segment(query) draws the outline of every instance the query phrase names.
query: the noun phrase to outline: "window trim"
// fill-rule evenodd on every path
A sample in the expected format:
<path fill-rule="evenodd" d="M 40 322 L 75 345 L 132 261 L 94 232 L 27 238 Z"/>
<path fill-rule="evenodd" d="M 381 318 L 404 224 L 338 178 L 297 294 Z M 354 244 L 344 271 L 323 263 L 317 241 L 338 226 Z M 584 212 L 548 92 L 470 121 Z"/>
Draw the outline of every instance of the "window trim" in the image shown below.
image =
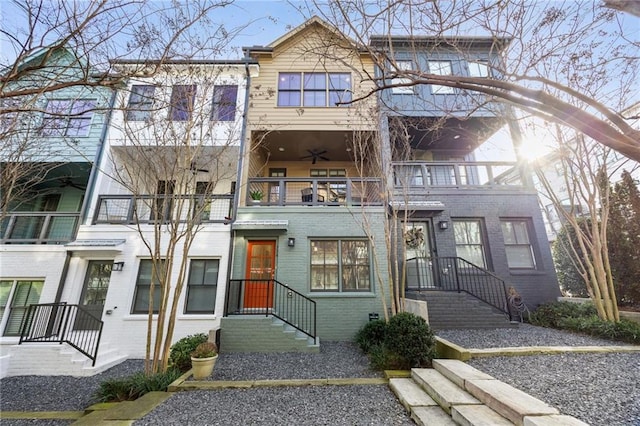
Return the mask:
<path fill-rule="evenodd" d="M 396 59 L 395 63 L 398 71 L 409 71 L 414 70 L 413 61 L 409 59 Z M 411 95 L 415 94 L 415 86 L 400 86 L 398 87 L 392 87 L 392 94 L 397 95 Z M 411 78 L 393 78 L 391 82 L 393 84 L 405 84 L 411 82 Z"/>
<path fill-rule="evenodd" d="M 47 100 L 44 110 L 41 127 L 39 132 L 42 137 L 59 137 L 84 138 L 90 136 L 94 113 L 94 109 L 96 108 L 97 100 L 93 98 L 52 98 Z M 48 108 L 55 102 L 68 102 L 64 109 L 61 108 L 57 111 L 52 111 Z M 81 110 L 82 112 L 74 112 L 76 103 L 83 104 L 87 107 Z M 51 127 L 46 124 L 56 122 L 61 123 L 61 128 Z M 85 129 L 82 133 L 70 134 L 69 130 L 75 130 L 76 132 L 81 129 Z"/>
<path fill-rule="evenodd" d="M 215 307 L 217 300 L 217 295 L 218 283 L 220 275 L 220 258 L 192 258 L 189 263 L 189 273 L 187 277 L 186 287 L 183 311 L 183 315 L 215 315 Z M 197 310 L 189 311 L 189 295 L 192 287 L 212 287 L 213 295 L 213 305 L 210 311 Z M 215 283 L 211 284 L 204 283 L 192 284 L 191 282 L 194 262 L 204 262 L 204 271 L 206 271 L 207 262 L 217 262 L 217 271 L 215 279 Z M 203 282 L 206 275 L 206 273 L 203 273 Z"/>
<path fill-rule="evenodd" d="M 447 75 L 454 75 L 453 70 L 453 65 L 451 60 L 435 59 L 431 60 L 428 60 L 427 63 L 430 74 L 446 76 Z M 455 90 L 453 87 L 440 85 L 436 84 L 431 84 L 431 91 L 432 95 L 442 95 L 455 94 Z M 448 64 L 449 73 L 447 74 L 442 73 L 442 64 Z M 439 64 L 437 70 L 430 65 L 435 64 Z"/>
<path fill-rule="evenodd" d="M 154 96 L 157 89 L 156 85 L 146 84 L 133 84 L 129 90 L 129 96 L 125 113 L 125 121 L 145 121 L 150 119 L 154 104 Z M 152 88 L 147 95 L 143 90 L 137 93 L 136 88 Z M 131 103 L 134 97 L 138 98 L 135 103 Z"/>
<path fill-rule="evenodd" d="M 19 337 L 22 329 L 29 305 L 34 303 L 28 299 L 33 289 L 34 284 L 40 284 L 38 299 L 35 303 L 40 303 L 40 300 L 44 286 L 45 279 L 2 279 L 0 282 L 6 282 L 11 283 L 5 304 L 2 307 L 2 313 L 0 316 L 0 325 L 2 325 L 2 336 L 7 337 Z M 28 283 L 30 287 L 28 291 L 26 299 L 22 305 L 16 305 L 16 300 L 15 300 L 18 289 L 18 285 L 23 283 Z M 9 334 L 7 329 L 10 324 L 10 320 L 12 319 L 12 315 L 21 315 L 18 330 Z"/>
<path fill-rule="evenodd" d="M 138 266 L 134 288 L 134 293 L 130 313 L 133 315 L 149 315 L 148 307 L 143 310 L 136 310 L 137 303 L 136 303 L 139 292 L 142 286 L 148 288 L 148 294 L 150 292 L 151 283 L 142 285 L 139 283 L 141 270 L 143 262 L 153 262 L 153 260 L 149 258 L 143 258 L 139 259 Z M 161 298 L 161 289 L 158 282 L 154 287 L 154 297 L 156 290 L 160 292 L 157 298 Z M 157 315 L 159 311 L 158 306 L 154 304 L 153 315 Z M 163 259 L 162 258 L 161 263 L 163 263 L 167 260 Z"/>
<path fill-rule="evenodd" d="M 453 237 L 456 256 L 468 262 L 485 269 L 489 269 L 489 264 L 487 256 L 486 243 L 486 236 L 483 219 L 479 218 L 462 218 L 458 217 L 456 218 L 451 218 L 453 227 Z M 459 244 L 457 240 L 455 231 L 456 223 L 475 223 L 478 225 L 479 239 L 479 243 L 469 244 Z M 462 256 L 458 252 L 458 247 L 462 246 L 467 247 L 480 247 L 480 251 L 484 264 L 478 265 L 470 260 Z"/>
<path fill-rule="evenodd" d="M 505 256 L 507 260 L 507 265 L 510 270 L 537 270 L 536 251 L 530 235 L 535 235 L 532 231 L 532 223 L 530 219 L 526 218 L 500 218 L 501 229 L 503 236 L 503 241 L 505 249 Z M 510 247 L 517 247 L 521 248 L 527 246 L 531 261 L 531 266 L 512 266 L 509 260 L 508 252 Z M 516 243 L 507 243 L 504 225 L 508 223 L 515 224 L 513 223 L 523 224 L 526 232 L 527 242 L 526 244 L 517 242 L 517 233 L 514 232 L 513 236 L 516 240 Z"/>
<path fill-rule="evenodd" d="M 337 293 L 344 294 L 352 294 L 373 293 L 373 283 L 372 276 L 373 270 L 372 253 L 370 245 L 368 240 L 363 238 L 309 238 L 309 245 L 310 252 L 309 259 L 309 292 L 315 294 Z M 312 283 L 313 275 L 313 242 L 335 242 L 337 245 L 336 259 L 337 263 L 337 276 L 338 284 L 337 288 L 325 289 L 314 288 Z M 364 242 L 367 250 L 367 262 L 366 267 L 368 268 L 368 288 L 358 289 L 344 289 L 343 271 L 345 266 L 343 262 L 343 242 Z M 315 265 L 325 269 L 327 264 L 325 263 Z M 349 264 L 346 266 L 366 266 L 355 263 L 354 265 Z"/>
<path fill-rule="evenodd" d="M 238 96 L 238 85 L 216 85 L 213 89 L 211 114 L 210 116 L 210 120 L 216 122 L 234 122 L 236 119 Z M 231 93 L 233 91 L 233 103 L 230 99 L 226 100 L 225 96 Z"/>
<path fill-rule="evenodd" d="M 348 102 L 352 100 L 352 75 L 348 72 L 313 72 L 282 72 L 278 73 L 278 79 L 276 101 L 277 108 L 330 108 L 343 107 L 347 105 L 332 104 L 332 98 L 334 97 L 341 102 Z M 306 89 L 306 75 L 324 75 L 324 89 Z M 305 91 L 310 91 L 314 93 L 324 92 L 324 105 L 309 105 L 305 103 Z M 298 88 L 282 88 L 281 85 L 284 76 L 298 76 L 300 82 Z M 280 93 L 298 93 L 298 104 L 284 104 L 280 102 Z M 335 87 L 332 83 L 332 77 L 336 77 L 340 78 L 340 76 L 346 76 L 349 84 L 349 88 Z M 348 92 L 348 96 L 343 95 Z"/>

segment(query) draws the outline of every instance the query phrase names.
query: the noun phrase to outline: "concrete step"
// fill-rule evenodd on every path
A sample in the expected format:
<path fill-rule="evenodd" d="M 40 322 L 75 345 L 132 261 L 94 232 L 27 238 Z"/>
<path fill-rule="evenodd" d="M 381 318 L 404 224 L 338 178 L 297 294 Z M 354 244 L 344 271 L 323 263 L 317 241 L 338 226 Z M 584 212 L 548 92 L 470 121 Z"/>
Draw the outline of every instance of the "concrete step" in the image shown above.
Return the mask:
<path fill-rule="evenodd" d="M 419 425 L 436 425 L 501 426 L 513 425 L 522 426 L 587 426 L 584 422 L 570 416 L 561 415 L 555 408 L 458 360 L 435 359 L 432 369 L 417 368 L 411 370 L 411 378 L 393 378 L 389 380 L 390 387 L 411 415 L 412 419 Z"/>
<path fill-rule="evenodd" d="M 443 375 L 434 369 L 417 368 L 412 370 L 412 379 L 449 414 L 451 414 L 451 407 L 454 405 L 467 404 L 481 404 L 480 401 L 450 381 Z"/>

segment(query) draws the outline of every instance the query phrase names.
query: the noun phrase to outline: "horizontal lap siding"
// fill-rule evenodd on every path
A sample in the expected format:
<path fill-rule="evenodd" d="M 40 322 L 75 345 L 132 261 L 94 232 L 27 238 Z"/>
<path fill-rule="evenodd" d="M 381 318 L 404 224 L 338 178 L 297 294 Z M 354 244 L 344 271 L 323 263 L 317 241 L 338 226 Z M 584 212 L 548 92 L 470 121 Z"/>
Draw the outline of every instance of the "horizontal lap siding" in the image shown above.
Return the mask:
<path fill-rule="evenodd" d="M 375 118 L 367 109 L 375 106 L 375 97 L 351 107 L 277 107 L 278 72 L 351 72 L 353 96 L 355 98 L 365 93 L 373 87 L 372 83 L 359 84 L 363 77 L 356 70 L 364 70 L 373 76 L 373 62 L 368 58 L 361 58 L 352 51 L 343 49 L 334 54 L 349 59 L 324 61 L 322 54 L 325 50 L 317 32 L 309 29 L 285 43 L 275 48 L 272 58 L 260 57 L 260 75 L 252 79 L 250 91 L 249 122 L 251 128 L 279 128 L 285 124 L 287 130 L 347 130 L 375 130 L 377 125 Z"/>

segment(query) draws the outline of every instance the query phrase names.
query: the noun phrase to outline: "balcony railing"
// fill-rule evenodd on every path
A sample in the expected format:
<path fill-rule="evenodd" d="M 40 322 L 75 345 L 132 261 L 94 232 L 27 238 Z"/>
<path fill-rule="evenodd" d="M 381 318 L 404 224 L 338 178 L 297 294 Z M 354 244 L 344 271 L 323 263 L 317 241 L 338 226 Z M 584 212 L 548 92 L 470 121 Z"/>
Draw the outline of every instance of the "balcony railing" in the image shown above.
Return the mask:
<path fill-rule="evenodd" d="M 77 227 L 80 216 L 80 212 L 11 212 L 4 217 L 0 223 L 0 234 L 2 244 L 63 244 L 73 240 L 77 231 Z"/>
<path fill-rule="evenodd" d="M 512 162 L 393 162 L 394 183 L 395 189 L 410 192 L 419 192 L 436 189 L 504 189 L 522 187 L 523 183 L 518 172 L 517 164 Z"/>
<path fill-rule="evenodd" d="M 171 221 L 186 222 L 195 218 L 202 223 L 227 223 L 231 214 L 233 195 L 228 194 L 203 196 L 195 195 L 103 195 L 99 196 L 97 208 L 93 220 L 93 224 L 125 224 L 166 222 Z"/>
<path fill-rule="evenodd" d="M 323 177 L 319 178 L 248 178 L 248 185 L 246 205 L 287 206 L 323 205 L 328 206 L 378 206 L 383 204 L 381 179 L 375 178 L 332 178 Z M 263 197 L 259 200 L 254 200 L 249 196 L 259 192 Z"/>

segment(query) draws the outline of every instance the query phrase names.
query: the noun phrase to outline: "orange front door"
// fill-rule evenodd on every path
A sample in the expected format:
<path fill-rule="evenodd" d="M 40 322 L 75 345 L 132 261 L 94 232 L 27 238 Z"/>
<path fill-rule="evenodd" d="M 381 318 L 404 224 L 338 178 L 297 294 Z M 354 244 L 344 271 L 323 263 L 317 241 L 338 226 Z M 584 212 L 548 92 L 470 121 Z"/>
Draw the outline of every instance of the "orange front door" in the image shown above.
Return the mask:
<path fill-rule="evenodd" d="M 246 273 L 246 280 L 244 306 L 246 308 L 268 308 L 272 307 L 273 301 L 273 283 L 272 281 L 275 277 L 275 241 L 248 241 L 248 247 Z"/>

